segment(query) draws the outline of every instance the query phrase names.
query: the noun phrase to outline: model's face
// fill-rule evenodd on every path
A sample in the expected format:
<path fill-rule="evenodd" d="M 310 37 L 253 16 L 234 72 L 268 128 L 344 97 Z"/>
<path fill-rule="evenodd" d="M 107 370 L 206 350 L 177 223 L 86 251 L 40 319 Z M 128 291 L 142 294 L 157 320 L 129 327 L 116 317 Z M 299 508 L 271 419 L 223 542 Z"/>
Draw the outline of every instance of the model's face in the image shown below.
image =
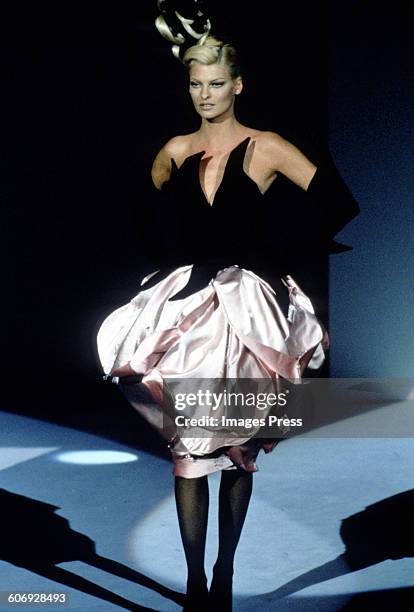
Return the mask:
<path fill-rule="evenodd" d="M 202 118 L 210 121 L 219 120 L 232 115 L 235 95 L 239 94 L 242 89 L 242 82 L 240 76 L 233 80 L 228 67 L 216 64 L 204 65 L 196 62 L 192 62 L 189 72 L 190 81 L 189 90 L 195 108 Z"/>

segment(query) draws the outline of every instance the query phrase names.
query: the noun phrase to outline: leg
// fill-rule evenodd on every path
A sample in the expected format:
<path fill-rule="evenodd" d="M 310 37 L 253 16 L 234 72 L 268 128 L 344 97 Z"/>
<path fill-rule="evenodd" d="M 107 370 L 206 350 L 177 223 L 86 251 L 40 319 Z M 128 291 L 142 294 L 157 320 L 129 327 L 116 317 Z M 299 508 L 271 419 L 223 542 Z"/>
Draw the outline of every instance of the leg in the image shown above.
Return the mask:
<path fill-rule="evenodd" d="M 175 481 L 175 496 L 179 526 L 188 568 L 187 591 L 187 599 L 185 610 L 201 610 L 201 604 L 206 601 L 207 593 L 207 581 L 204 566 L 209 500 L 209 492 L 207 476 L 189 479 L 176 476 Z"/>
<path fill-rule="evenodd" d="M 214 566 L 212 583 L 210 590 L 210 605 L 215 604 L 222 610 L 232 610 L 232 582 L 234 557 L 239 540 L 249 504 L 252 490 L 253 478 L 252 473 L 237 468 L 237 470 L 222 471 L 219 495 L 219 547 L 217 560 Z"/>

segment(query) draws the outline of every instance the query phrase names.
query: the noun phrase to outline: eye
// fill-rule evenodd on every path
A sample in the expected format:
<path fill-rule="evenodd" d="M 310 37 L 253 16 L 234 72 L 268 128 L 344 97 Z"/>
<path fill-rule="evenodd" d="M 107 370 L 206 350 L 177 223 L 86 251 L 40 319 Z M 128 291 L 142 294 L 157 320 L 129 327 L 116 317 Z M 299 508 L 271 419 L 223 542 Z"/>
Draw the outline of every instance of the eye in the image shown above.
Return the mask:
<path fill-rule="evenodd" d="M 194 81 L 190 81 L 190 87 L 193 88 L 199 87 L 199 83 Z"/>
<path fill-rule="evenodd" d="M 224 82 L 213 82 L 211 85 L 216 88 L 218 87 L 222 87 L 224 84 Z"/>

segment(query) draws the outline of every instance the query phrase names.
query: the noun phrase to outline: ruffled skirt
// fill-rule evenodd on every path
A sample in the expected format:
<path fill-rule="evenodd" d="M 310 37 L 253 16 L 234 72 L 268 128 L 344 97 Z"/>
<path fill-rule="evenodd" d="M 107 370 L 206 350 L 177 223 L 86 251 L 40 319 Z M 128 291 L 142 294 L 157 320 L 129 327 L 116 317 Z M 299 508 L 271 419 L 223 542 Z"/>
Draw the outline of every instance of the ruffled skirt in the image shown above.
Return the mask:
<path fill-rule="evenodd" d="M 174 408 L 166 391 L 169 379 L 186 381 L 196 379 L 299 379 L 306 367 L 319 368 L 324 359 L 324 349 L 328 344 L 327 336 L 316 317 L 310 300 L 290 276 L 286 284 L 289 294 L 289 311 L 286 318 L 279 306 L 275 292 L 267 283 L 253 272 L 234 266 L 219 270 L 206 287 L 181 300 L 169 300 L 187 285 L 193 266 L 182 266 L 146 290 L 145 285 L 150 277 L 146 277 L 141 284 L 142 289 L 129 303 L 116 310 L 106 318 L 100 328 L 97 339 L 99 355 L 104 371 L 108 374 L 129 363 L 133 370 L 142 375 L 141 383 L 121 385 L 121 389 L 133 407 L 156 428 L 169 441 L 174 461 L 174 475 L 196 477 L 219 470 L 234 468 L 236 461 L 224 450 L 239 446 L 248 453 L 251 465 L 262 446 L 268 452 L 275 444 L 261 444 L 249 434 L 245 437 L 231 436 L 228 431 L 210 436 L 198 428 L 183 435 L 175 424 Z"/>

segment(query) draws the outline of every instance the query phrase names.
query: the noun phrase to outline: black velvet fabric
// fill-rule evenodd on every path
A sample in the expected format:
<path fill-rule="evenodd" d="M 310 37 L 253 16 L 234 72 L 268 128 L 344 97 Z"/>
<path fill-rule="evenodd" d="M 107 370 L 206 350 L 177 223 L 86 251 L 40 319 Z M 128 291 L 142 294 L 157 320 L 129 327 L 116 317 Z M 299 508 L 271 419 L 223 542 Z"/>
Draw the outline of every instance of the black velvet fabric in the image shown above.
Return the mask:
<path fill-rule="evenodd" d="M 234 264 L 252 270 L 269 283 L 279 296 L 285 294 L 279 278 L 287 274 L 294 276 L 297 270 L 313 268 L 313 259 L 352 248 L 333 241 L 333 237 L 359 213 L 359 206 L 339 174 L 331 158 L 320 164 L 306 192 L 297 187 L 280 173 L 263 195 L 243 169 L 243 161 L 250 138 L 246 138 L 232 151 L 227 162 L 222 181 L 216 193 L 213 205 L 208 203 L 200 185 L 199 170 L 204 151 L 188 156 L 179 170 L 173 160 L 170 180 L 159 191 L 152 185 L 148 187 L 150 214 L 146 222 L 146 233 L 149 272 L 160 269 L 147 286 L 155 284 L 179 265 L 194 264 L 192 275 L 187 287 L 173 298 L 181 299 L 205 286 L 218 270 Z"/>

